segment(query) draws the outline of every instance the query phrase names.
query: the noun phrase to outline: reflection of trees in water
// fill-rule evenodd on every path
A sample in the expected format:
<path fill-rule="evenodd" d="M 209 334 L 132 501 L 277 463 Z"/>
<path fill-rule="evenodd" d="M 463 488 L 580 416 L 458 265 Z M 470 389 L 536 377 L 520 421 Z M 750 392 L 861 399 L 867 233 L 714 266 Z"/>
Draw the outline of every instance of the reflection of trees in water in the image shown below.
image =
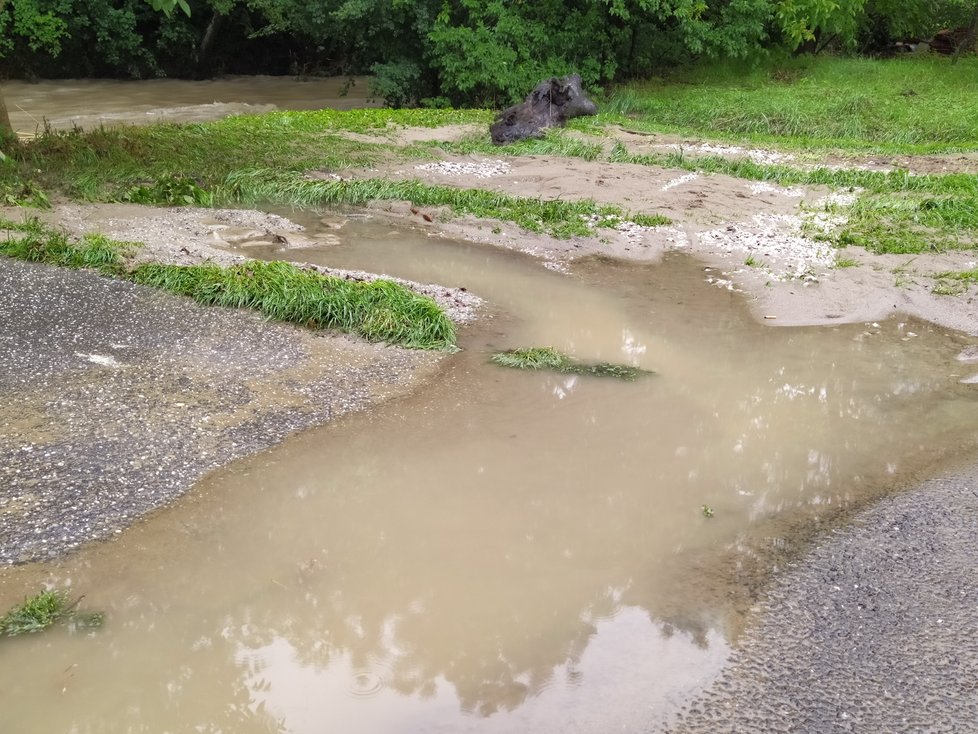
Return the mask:
<path fill-rule="evenodd" d="M 560 459 L 545 466 L 546 482 L 529 471 L 514 491 L 498 476 L 475 492 L 453 475 L 436 477 L 439 456 L 423 436 L 415 439 L 430 465 L 409 469 L 389 466 L 376 434 L 340 446 L 358 461 L 343 474 L 335 463 L 286 468 L 291 476 L 268 484 L 320 493 L 318 538 L 293 537 L 296 506 L 260 520 L 264 534 L 288 539 L 291 565 L 250 575 L 240 569 L 262 552 L 244 542 L 200 561 L 208 573 L 242 574 L 243 594 L 226 614 L 217 611 L 187 627 L 208 630 L 209 654 L 197 665 L 184 651 L 201 642 L 190 638 L 158 666 L 174 693 L 160 693 L 170 706 L 186 705 L 196 689 L 215 690 L 210 701 L 192 704 L 214 716 L 195 715 L 191 720 L 225 722 L 229 731 L 275 731 L 278 723 L 257 705 L 265 662 L 260 651 L 283 639 L 295 651 L 296 663 L 313 670 L 348 664 L 355 670 L 381 670 L 387 687 L 406 696 L 432 698 L 443 680 L 452 686 L 462 709 L 482 716 L 513 709 L 575 671 L 600 623 L 625 606 L 643 608 L 665 636 L 681 635 L 703 647 L 717 630 L 736 637 L 744 613 L 762 587 L 772 558 L 761 546 L 796 532 L 784 518 L 811 519 L 812 504 L 822 498 L 847 500 L 868 450 L 878 465 L 903 458 L 907 413 L 917 412 L 921 427 L 940 405 L 926 390 L 903 390 L 908 381 L 878 359 L 898 359 L 891 349 L 874 351 L 874 362 L 856 344 L 852 362 L 840 360 L 813 377 L 807 363 L 818 363 L 819 341 L 805 338 L 790 347 L 800 375 L 770 372 L 757 375 L 760 383 L 733 395 L 723 387 L 657 397 L 660 411 L 683 420 L 648 419 L 640 473 L 629 474 L 613 462 L 592 466 L 564 459 L 580 448 L 555 436 L 551 449 Z M 596 416 L 590 454 L 622 458 L 621 428 L 611 415 Z M 490 472 L 505 460 L 509 436 L 486 435 L 471 463 Z M 726 519 L 735 512 L 752 518 L 750 537 L 733 537 Z M 702 501 L 717 507 L 717 518 L 707 522 L 695 513 Z M 400 477 L 426 473 L 419 486 L 401 487 Z M 673 467 L 680 446 L 690 478 Z M 531 406 L 523 420 L 533 428 Z"/>

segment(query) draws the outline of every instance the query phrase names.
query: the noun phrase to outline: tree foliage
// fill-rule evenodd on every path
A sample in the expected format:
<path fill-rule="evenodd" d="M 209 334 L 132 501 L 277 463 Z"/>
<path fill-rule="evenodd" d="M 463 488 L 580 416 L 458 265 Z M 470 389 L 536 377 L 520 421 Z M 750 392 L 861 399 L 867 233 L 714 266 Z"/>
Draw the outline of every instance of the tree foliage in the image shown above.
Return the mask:
<path fill-rule="evenodd" d="M 840 50 L 872 51 L 885 48 L 898 38 L 927 38 L 940 28 L 968 25 L 976 15 L 976 0 L 81 0 L 10 0 L 0 4 L 0 60 L 7 75 L 202 76 L 224 73 L 373 74 L 375 93 L 393 105 L 504 104 L 520 98 L 541 78 L 575 71 L 592 87 L 625 78 L 649 76 L 698 59 L 757 59 L 767 54 L 831 45 Z"/>

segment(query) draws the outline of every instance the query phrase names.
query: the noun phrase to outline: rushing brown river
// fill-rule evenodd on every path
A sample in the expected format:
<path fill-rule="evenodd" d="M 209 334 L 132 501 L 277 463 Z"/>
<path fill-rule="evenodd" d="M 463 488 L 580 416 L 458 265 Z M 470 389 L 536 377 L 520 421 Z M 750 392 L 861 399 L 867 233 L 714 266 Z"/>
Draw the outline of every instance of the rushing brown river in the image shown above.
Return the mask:
<path fill-rule="evenodd" d="M 197 122 L 216 119 L 232 114 L 254 114 L 279 109 L 346 109 L 377 105 L 368 98 L 367 77 L 341 77 L 298 79 L 292 77 L 242 76 L 203 81 L 163 79 L 133 81 L 94 79 L 23 81 L 6 81 L 2 87 L 13 127 L 22 136 L 33 135 L 47 126 L 53 129 L 94 128 L 100 125 L 166 122 Z"/>
<path fill-rule="evenodd" d="M 462 333 L 462 349 L 429 386 L 407 398 L 294 437 L 277 448 L 216 473 L 182 501 L 108 542 L 49 565 L 5 569 L 2 602 L 12 603 L 41 584 L 68 585 L 108 617 L 104 629 L 82 634 L 59 628 L 45 634 L 3 641 L 0 692 L 3 732 L 283 732 L 357 734 L 432 732 L 639 732 L 664 719 L 727 660 L 755 588 L 800 528 L 876 496 L 976 443 L 975 393 L 955 355 L 975 340 L 908 319 L 826 328 L 774 328 L 752 320 L 740 295 L 706 284 L 702 265 L 678 256 L 651 267 L 591 261 L 567 275 L 548 271 L 529 257 L 353 220 L 333 245 L 301 250 L 251 250 L 255 255 L 361 268 L 468 288 L 492 303 L 494 318 Z M 582 358 L 630 363 L 657 373 L 634 382 L 506 370 L 487 363 L 494 349 L 546 344 Z"/>

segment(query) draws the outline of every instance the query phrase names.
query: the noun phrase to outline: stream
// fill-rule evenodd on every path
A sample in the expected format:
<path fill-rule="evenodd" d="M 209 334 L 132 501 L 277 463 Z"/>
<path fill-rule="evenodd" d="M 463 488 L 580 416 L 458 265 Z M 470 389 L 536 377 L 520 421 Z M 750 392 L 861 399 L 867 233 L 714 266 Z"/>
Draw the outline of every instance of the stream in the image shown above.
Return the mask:
<path fill-rule="evenodd" d="M 355 217 L 340 231 L 319 224 L 317 212 L 288 213 L 324 244 L 304 249 L 248 248 L 247 255 L 360 269 L 465 288 L 487 299 L 492 317 L 461 331 L 461 348 L 428 386 L 405 398 L 291 437 L 278 447 L 217 471 L 184 498 L 118 536 L 53 563 L 13 569 L 7 580 L 28 592 L 39 584 L 68 585 L 108 619 L 100 631 L 72 633 L 67 627 L 3 642 L 0 697 L 5 732 L 335 732 L 345 734 L 644 731 L 668 718 L 725 663 L 770 572 L 803 548 L 814 529 L 844 520 L 845 513 L 940 467 L 976 446 L 975 392 L 957 355 L 975 340 L 926 323 L 897 317 L 880 323 L 780 329 L 753 319 L 742 295 L 708 284 L 702 263 L 676 254 L 653 266 L 587 259 L 566 273 L 552 272 L 530 257 Z M 495 350 L 548 344 L 582 359 L 629 363 L 656 372 L 633 381 L 509 370 L 488 363 Z"/>

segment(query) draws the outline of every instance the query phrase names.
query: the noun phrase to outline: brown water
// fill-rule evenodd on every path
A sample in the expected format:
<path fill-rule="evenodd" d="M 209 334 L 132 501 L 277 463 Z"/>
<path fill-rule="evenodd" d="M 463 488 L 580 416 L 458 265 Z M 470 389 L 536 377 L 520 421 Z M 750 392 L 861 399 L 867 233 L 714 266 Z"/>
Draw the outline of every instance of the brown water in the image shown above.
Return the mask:
<path fill-rule="evenodd" d="M 277 109 L 300 110 L 329 108 L 348 109 L 376 105 L 368 99 L 367 77 L 353 77 L 353 85 L 348 87 L 349 77 L 298 79 L 293 77 L 241 76 L 202 81 L 163 79 L 131 81 L 97 79 L 26 81 L 6 81 L 2 87 L 13 127 L 22 136 L 33 135 L 47 125 L 54 129 L 91 128 L 104 124 L 142 124 L 158 122 L 196 122 L 216 119 L 232 114 L 260 113 Z"/>
<path fill-rule="evenodd" d="M 192 496 L 119 537 L 55 565 L 3 570 L 0 602 L 11 604 L 44 580 L 86 593 L 85 606 L 107 610 L 106 628 L 88 635 L 64 630 L 3 642 L 0 690 L 3 731 L 86 732 L 636 732 L 663 718 L 722 665 L 743 621 L 744 588 L 759 579 L 743 570 L 762 548 L 792 541 L 780 534 L 794 522 L 868 497 L 955 451 L 973 450 L 976 441 L 975 388 L 958 383 L 963 371 L 955 358 L 968 339 L 918 322 L 893 320 L 879 324 L 781 330 L 753 322 L 738 296 L 705 284 L 702 266 L 681 257 L 652 268 L 593 262 L 566 277 L 521 256 L 365 222 L 351 222 L 333 247 L 273 254 L 469 287 L 496 305 L 493 320 L 462 335 L 462 347 L 431 386 L 406 399 L 295 437 L 276 449 L 212 475 Z M 491 349 L 548 343 L 583 358 L 625 361 L 659 373 L 633 383 L 512 371 L 486 364 Z"/>

